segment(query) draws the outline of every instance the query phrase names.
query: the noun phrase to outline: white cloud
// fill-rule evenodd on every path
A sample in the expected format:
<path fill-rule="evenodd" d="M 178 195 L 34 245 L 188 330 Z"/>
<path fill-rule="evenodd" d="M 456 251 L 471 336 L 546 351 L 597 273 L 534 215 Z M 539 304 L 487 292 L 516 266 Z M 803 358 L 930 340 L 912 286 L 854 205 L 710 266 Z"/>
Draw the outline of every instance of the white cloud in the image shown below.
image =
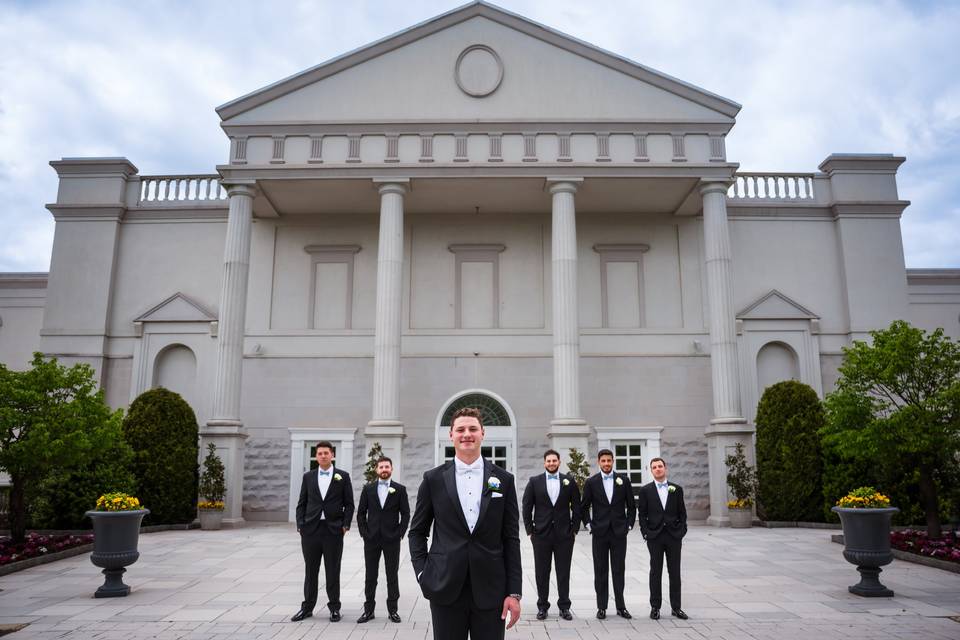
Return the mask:
<path fill-rule="evenodd" d="M 960 198 L 955 159 L 960 155 L 960 86 L 955 68 L 960 37 L 960 5 L 952 3 L 862 2 L 583 2 L 572 0 L 501 0 L 504 8 L 744 104 L 728 145 L 728 155 L 750 171 L 814 171 L 821 160 L 832 152 L 889 152 L 908 157 L 899 174 L 901 197 L 914 201 L 902 220 L 907 266 L 960 266 L 960 222 L 955 204 Z M 63 156 L 125 155 L 145 174 L 207 172 L 225 157 L 227 147 L 214 106 L 453 8 L 457 5 L 426 0 L 338 2 L 169 2 L 107 3 L 62 1 L 0 5 L 0 190 L 5 196 L 0 212 L 0 271 L 47 269 L 53 227 L 43 205 L 55 199 L 56 177 L 47 162 Z"/>

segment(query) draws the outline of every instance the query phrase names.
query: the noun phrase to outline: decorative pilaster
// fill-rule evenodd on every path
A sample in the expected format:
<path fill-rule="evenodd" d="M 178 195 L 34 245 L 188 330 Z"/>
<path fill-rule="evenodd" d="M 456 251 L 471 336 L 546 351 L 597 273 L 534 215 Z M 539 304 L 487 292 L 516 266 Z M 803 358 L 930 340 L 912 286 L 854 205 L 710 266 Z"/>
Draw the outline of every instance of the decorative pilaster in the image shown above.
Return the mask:
<path fill-rule="evenodd" d="M 552 199 L 552 295 L 554 402 L 554 417 L 551 421 L 551 444 L 567 458 L 569 448 L 576 447 L 586 454 L 589 428 L 580 411 L 579 385 L 579 339 L 577 286 L 578 282 L 576 223 L 574 195 L 583 178 L 548 178 L 547 183 Z"/>
<path fill-rule="evenodd" d="M 700 190 L 703 201 L 703 219 L 711 353 L 711 364 L 714 416 L 705 432 L 707 438 L 710 481 L 710 515 L 707 522 L 719 527 L 730 525 L 727 512 L 726 455 L 739 442 L 752 451 L 752 436 L 754 429 L 743 417 L 741 408 L 731 269 L 731 249 L 726 206 L 726 197 L 729 181 L 703 182 Z"/>
<path fill-rule="evenodd" d="M 208 421 L 201 434 L 203 447 L 210 441 L 215 442 L 226 469 L 227 491 L 223 525 L 237 527 L 243 524 L 242 512 L 244 444 L 247 435 L 240 417 L 240 400 L 247 289 L 252 228 L 253 201 L 255 190 L 252 184 L 226 184 L 229 198 L 229 209 L 224 256 L 224 264 L 218 325 L 217 365 L 213 399 L 213 418 Z"/>
<path fill-rule="evenodd" d="M 379 441 L 385 454 L 394 460 L 395 474 L 399 477 L 402 470 L 402 444 L 404 429 L 399 410 L 403 251 L 404 231 L 404 198 L 409 186 L 409 179 L 374 180 L 381 198 L 378 253 L 372 408 L 372 418 L 368 423 L 365 432 L 368 447 L 373 441 Z"/>

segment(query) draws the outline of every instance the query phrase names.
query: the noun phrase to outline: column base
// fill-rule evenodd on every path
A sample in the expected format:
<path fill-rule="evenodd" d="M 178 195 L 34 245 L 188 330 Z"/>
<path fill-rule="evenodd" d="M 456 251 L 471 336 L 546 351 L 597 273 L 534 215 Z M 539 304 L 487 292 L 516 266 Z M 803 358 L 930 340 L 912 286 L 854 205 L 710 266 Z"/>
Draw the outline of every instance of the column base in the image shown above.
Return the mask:
<path fill-rule="evenodd" d="M 243 526 L 242 510 L 245 455 L 245 441 L 248 436 L 241 422 L 234 420 L 210 420 L 201 430 L 201 460 L 207 456 L 207 444 L 213 442 L 217 449 L 217 453 L 224 465 L 224 473 L 226 482 L 225 509 L 222 524 L 223 528 L 237 528 Z"/>
<path fill-rule="evenodd" d="M 743 443 L 749 463 L 753 464 L 754 456 L 753 435 L 756 429 L 742 417 L 724 417 L 711 420 L 705 431 L 708 448 L 709 482 L 710 494 L 710 514 L 706 521 L 708 525 L 719 527 L 731 527 L 727 506 L 729 492 L 726 481 L 727 469 L 725 459 L 732 451 L 737 443 Z"/>
<path fill-rule="evenodd" d="M 731 521 L 729 516 L 716 516 L 712 515 L 707 518 L 706 523 L 707 525 L 717 527 L 731 527 Z"/>
<path fill-rule="evenodd" d="M 224 518 L 221 522 L 221 528 L 226 529 L 237 529 L 245 527 L 246 522 L 243 517 L 236 517 L 234 518 Z"/>
<path fill-rule="evenodd" d="M 367 425 L 364 431 L 366 442 L 364 453 L 364 464 L 365 466 L 367 453 L 375 442 L 379 442 L 384 455 L 392 459 L 393 465 L 393 476 L 399 480 L 402 476 L 403 464 L 403 441 L 405 437 L 403 422 L 391 420 L 371 420 Z"/>
<path fill-rule="evenodd" d="M 562 462 L 561 467 L 565 469 L 564 463 L 570 460 L 570 449 L 576 449 L 586 456 L 587 460 L 590 460 L 589 445 L 589 438 L 591 434 L 591 427 L 585 420 L 579 419 L 558 418 L 551 421 L 549 435 L 550 447 L 558 451 L 561 455 Z"/>

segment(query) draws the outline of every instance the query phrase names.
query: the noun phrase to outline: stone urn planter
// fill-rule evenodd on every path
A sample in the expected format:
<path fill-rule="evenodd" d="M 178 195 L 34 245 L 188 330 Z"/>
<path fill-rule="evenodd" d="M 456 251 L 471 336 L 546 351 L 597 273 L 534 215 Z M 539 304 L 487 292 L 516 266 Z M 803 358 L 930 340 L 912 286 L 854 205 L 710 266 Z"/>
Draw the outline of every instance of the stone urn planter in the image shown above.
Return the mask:
<path fill-rule="evenodd" d="M 224 509 L 211 509 L 199 508 L 199 515 L 201 530 L 221 530 Z"/>
<path fill-rule="evenodd" d="M 96 598 L 128 596 L 131 588 L 123 582 L 122 577 L 128 566 L 136 562 L 140 555 L 137 549 L 141 520 L 150 513 L 149 509 L 121 511 L 89 511 L 84 514 L 92 520 L 94 535 L 94 549 L 91 555 L 91 560 L 94 565 L 102 568 L 106 580 L 95 593 Z"/>
<path fill-rule="evenodd" d="M 752 508 L 728 508 L 728 510 L 730 521 L 730 526 L 733 528 L 752 528 L 753 516 Z"/>
<path fill-rule="evenodd" d="M 900 510 L 894 507 L 876 508 L 849 508 L 834 506 L 831 510 L 839 515 L 842 524 L 844 544 L 843 556 L 849 562 L 857 566 L 861 579 L 859 583 L 848 588 L 851 593 L 866 597 L 892 597 L 895 593 L 879 582 L 880 567 L 890 564 L 893 558 L 890 541 L 891 517 Z"/>

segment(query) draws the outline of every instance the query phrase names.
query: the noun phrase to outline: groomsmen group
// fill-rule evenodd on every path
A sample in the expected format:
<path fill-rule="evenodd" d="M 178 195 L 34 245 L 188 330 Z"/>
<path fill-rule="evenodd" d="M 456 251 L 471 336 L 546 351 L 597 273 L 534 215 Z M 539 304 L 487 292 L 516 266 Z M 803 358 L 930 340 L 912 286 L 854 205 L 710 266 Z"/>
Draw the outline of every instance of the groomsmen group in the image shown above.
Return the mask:
<path fill-rule="evenodd" d="M 477 409 L 462 409 L 455 414 L 449 429 L 455 459 L 424 473 L 412 522 L 406 488 L 392 480 L 392 460 L 382 456 L 377 463 L 377 479 L 362 489 L 356 517 L 364 548 L 366 570 L 364 611 L 357 622 L 362 624 L 375 618 L 375 597 L 381 555 L 386 568 L 388 620 L 400 623 L 398 573 L 401 538 L 409 531 L 411 562 L 423 595 L 430 601 L 434 637 L 446 640 L 503 640 L 505 630 L 519 620 L 522 578 L 519 542 L 519 519 L 514 476 L 480 456 L 484 430 Z M 599 472 L 585 480 L 582 497 L 574 476 L 560 472 L 560 454 L 552 449 L 544 453 L 544 473 L 530 477 L 522 497 L 522 520 L 534 550 L 538 621 L 548 618 L 551 564 L 556 566 L 559 616 L 571 620 L 569 585 L 574 542 L 582 522 L 591 537 L 598 619 L 604 619 L 609 601 L 608 582 L 611 573 L 617 615 L 630 619 L 624 596 L 627 536 L 637 522 L 650 554 L 650 618 L 660 618 L 663 559 L 667 560 L 671 613 L 680 620 L 689 618 L 681 608 L 680 553 L 687 526 L 682 487 L 668 481 L 666 462 L 656 457 L 649 464 L 654 481 L 640 488 L 636 499 L 628 476 L 614 471 L 614 454 L 606 448 L 598 452 Z M 343 540 L 354 515 L 353 493 L 349 473 L 333 466 L 334 447 L 324 440 L 316 448 L 317 469 L 304 474 L 295 518 L 305 564 L 304 599 L 292 621 L 310 618 L 317 603 L 319 568 L 324 564 L 330 621 L 342 620 L 339 582 Z"/>
<path fill-rule="evenodd" d="M 636 500 L 628 475 L 614 472 L 614 453 L 606 448 L 598 452 L 599 472 L 585 481 L 581 498 L 574 477 L 559 472 L 560 458 L 556 451 L 548 450 L 544 455 L 545 473 L 531 477 L 524 492 L 522 510 L 525 529 L 533 544 L 538 602 L 537 620 L 547 619 L 549 606 L 549 583 L 552 557 L 557 573 L 559 617 L 570 620 L 569 579 L 573 545 L 582 520 L 591 537 L 598 620 L 605 619 L 609 600 L 609 577 L 611 573 L 617 615 L 626 619 L 633 618 L 626 607 L 624 594 L 627 535 L 638 521 L 650 555 L 650 618 L 659 620 L 662 601 L 661 588 L 663 559 L 665 554 L 669 573 L 671 614 L 680 619 L 689 619 L 681 607 L 680 576 L 680 550 L 687 529 L 682 487 L 667 481 L 666 462 L 661 458 L 654 458 L 650 465 L 654 481 L 641 487 Z"/>

